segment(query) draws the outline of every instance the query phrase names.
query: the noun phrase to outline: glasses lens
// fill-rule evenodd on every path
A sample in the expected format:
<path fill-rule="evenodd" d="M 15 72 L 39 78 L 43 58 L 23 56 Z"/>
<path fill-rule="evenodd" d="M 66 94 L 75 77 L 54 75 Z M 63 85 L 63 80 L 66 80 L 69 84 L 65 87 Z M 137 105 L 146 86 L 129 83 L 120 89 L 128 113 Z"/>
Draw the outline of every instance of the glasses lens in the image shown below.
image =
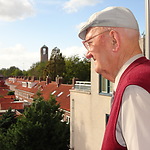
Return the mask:
<path fill-rule="evenodd" d="M 92 37 L 87 40 L 83 41 L 83 43 L 86 49 L 89 50 L 90 50 L 89 40 L 90 40 L 106 32 L 110 31 L 111 30 L 107 30 L 103 32 L 96 35 Z"/>
<path fill-rule="evenodd" d="M 87 50 L 91 49 L 90 48 L 89 44 L 87 43 L 89 42 L 83 42 L 84 45 Z"/>

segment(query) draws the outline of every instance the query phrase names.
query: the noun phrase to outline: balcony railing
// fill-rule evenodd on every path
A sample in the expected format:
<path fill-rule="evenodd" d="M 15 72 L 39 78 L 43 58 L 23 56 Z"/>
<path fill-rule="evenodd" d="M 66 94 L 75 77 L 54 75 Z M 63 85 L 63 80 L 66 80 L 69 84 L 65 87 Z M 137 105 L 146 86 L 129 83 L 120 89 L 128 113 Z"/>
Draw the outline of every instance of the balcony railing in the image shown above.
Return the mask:
<path fill-rule="evenodd" d="M 85 81 L 76 81 L 76 83 L 74 87 L 75 89 L 81 91 L 90 92 L 91 90 L 91 82 Z"/>

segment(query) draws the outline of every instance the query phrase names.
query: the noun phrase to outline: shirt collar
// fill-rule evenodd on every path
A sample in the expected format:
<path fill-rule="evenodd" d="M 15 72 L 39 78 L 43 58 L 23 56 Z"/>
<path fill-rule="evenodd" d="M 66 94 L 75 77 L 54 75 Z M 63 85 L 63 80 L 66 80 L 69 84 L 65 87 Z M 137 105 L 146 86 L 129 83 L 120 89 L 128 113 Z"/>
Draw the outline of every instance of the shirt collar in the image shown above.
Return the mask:
<path fill-rule="evenodd" d="M 139 54 L 137 55 L 136 55 L 131 58 L 122 66 L 117 75 L 115 79 L 114 87 L 114 91 L 116 91 L 119 81 L 123 73 L 131 63 L 135 61 L 137 59 L 144 56 L 142 55 L 144 54 Z"/>

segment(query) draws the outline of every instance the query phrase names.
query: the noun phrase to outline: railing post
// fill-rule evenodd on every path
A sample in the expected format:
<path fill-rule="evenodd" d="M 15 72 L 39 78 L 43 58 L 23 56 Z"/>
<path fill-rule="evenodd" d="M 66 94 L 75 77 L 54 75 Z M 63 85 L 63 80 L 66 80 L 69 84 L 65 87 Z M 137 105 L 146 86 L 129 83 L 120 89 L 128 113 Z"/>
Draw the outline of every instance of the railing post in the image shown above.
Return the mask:
<path fill-rule="evenodd" d="M 150 37 L 150 0 L 145 0 L 146 15 L 146 30 L 145 43 L 145 47 L 146 53 L 145 53 L 147 58 L 150 59 L 150 45 L 149 41 Z"/>

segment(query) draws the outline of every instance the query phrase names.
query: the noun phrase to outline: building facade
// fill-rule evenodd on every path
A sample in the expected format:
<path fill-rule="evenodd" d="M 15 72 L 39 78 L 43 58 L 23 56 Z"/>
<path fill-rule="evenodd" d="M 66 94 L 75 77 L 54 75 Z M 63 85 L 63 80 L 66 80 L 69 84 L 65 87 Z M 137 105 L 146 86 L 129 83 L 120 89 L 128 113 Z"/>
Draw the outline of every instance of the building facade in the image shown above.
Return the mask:
<path fill-rule="evenodd" d="M 85 85 L 80 84 L 79 86 L 83 86 L 81 87 L 83 88 L 76 88 L 76 86 L 78 87 L 78 84 L 76 85 L 74 90 L 69 91 L 71 95 L 70 100 L 71 105 L 70 107 L 71 111 L 70 130 L 70 135 L 71 133 L 70 139 L 71 149 L 74 150 L 99 150 L 100 148 L 104 132 L 106 125 L 107 119 L 110 109 L 110 102 L 112 90 L 112 85 L 108 80 L 104 79 L 96 73 L 95 73 L 93 64 L 94 65 L 93 60 L 91 63 L 91 85 L 89 90 L 89 86 Z M 109 85 L 109 90 L 108 88 Z"/>

